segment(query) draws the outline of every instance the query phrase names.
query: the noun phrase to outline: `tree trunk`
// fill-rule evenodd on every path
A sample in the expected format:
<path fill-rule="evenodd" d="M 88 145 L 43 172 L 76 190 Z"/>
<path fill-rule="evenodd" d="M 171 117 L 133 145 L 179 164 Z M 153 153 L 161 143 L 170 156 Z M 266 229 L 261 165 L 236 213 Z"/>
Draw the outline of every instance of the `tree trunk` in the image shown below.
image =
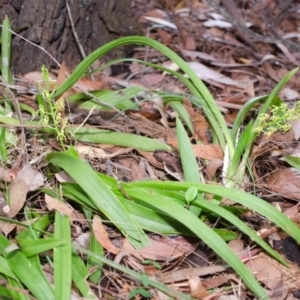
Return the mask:
<path fill-rule="evenodd" d="M 80 44 L 87 55 L 102 45 L 118 37 L 139 34 L 141 33 L 140 28 L 133 15 L 131 7 L 131 0 L 68 0 L 71 20 L 68 13 L 66 0 L 0 0 L 0 19 L 1 23 L 6 13 L 12 22 L 12 28 L 29 41 L 44 48 L 48 52 L 60 63 L 64 60 L 69 68 L 74 68 L 82 59 L 78 44 Z M 35 46 L 17 36 L 13 37 L 12 56 L 12 67 L 15 74 L 23 74 L 32 71 L 39 70 L 44 63 L 49 68 L 53 67 L 57 68 L 57 63 L 43 51 Z M 115 50 L 112 57 L 123 57 L 128 56 L 129 47 Z M 71 28 L 74 23 L 75 31 L 78 37 L 77 42 L 74 36 L 74 32 Z"/>

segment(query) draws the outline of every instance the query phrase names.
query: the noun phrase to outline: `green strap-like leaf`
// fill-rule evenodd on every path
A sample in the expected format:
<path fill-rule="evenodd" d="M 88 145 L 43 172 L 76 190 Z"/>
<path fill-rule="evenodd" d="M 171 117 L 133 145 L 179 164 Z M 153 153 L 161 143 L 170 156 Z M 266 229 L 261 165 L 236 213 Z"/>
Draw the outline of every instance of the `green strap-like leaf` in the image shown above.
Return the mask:
<path fill-rule="evenodd" d="M 258 297 L 266 299 L 266 293 L 251 273 L 232 250 L 229 247 L 219 235 L 218 235 L 202 221 L 189 211 L 182 206 L 170 200 L 166 200 L 166 197 L 160 197 L 160 195 L 150 193 L 140 188 L 126 188 L 124 184 L 125 192 L 131 197 L 139 199 L 139 200 L 150 204 L 154 207 L 171 216 L 179 222 L 183 224 L 193 232 L 215 252 L 227 262 L 241 277 L 245 283 Z"/>
<path fill-rule="evenodd" d="M 11 244 L 4 236 L 0 234 L 0 251 L 3 256 L 6 260 L 11 269 L 18 278 L 22 284 L 27 287 L 32 294 L 38 299 L 51 300 L 55 298 L 53 290 L 48 281 L 42 276 L 41 277 L 39 272 L 31 263 L 25 256 L 25 255 L 18 250 L 10 250 Z"/>
<path fill-rule="evenodd" d="M 65 170 L 78 184 L 90 198 L 98 209 L 101 212 L 116 226 L 121 230 L 126 237 L 128 237 L 135 247 L 147 246 L 149 243 L 147 236 L 135 221 L 124 206 L 120 202 L 116 196 L 112 192 L 103 182 L 97 174 L 93 171 L 91 167 L 79 159 L 64 153 L 52 153 L 47 156 L 47 158 L 50 162 L 59 166 Z"/>
<path fill-rule="evenodd" d="M 63 241 L 64 243 L 58 246 L 53 249 L 54 267 L 54 275 L 55 295 L 55 299 L 70 299 L 71 295 L 72 269 L 72 264 L 71 259 L 72 259 L 71 236 L 70 221 L 68 216 L 63 215 L 56 211 L 55 216 L 55 226 L 54 237 Z"/>

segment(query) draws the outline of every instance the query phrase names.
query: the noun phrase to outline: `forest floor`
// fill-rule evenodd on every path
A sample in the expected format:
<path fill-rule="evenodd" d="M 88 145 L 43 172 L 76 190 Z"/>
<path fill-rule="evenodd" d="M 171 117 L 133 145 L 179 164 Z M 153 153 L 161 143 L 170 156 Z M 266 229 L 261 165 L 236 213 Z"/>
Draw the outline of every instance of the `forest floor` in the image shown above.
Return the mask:
<path fill-rule="evenodd" d="M 36 134 L 37 123 L 27 123 L 17 132 L 12 132 L 11 143 L 17 146 L 4 151 L 2 133 L 0 137 L 0 153 L 4 163 L 1 178 L 4 182 L 2 189 L 10 194 L 9 212 L 4 212 L 7 202 L 5 192 L 0 198 L 1 212 L 0 229 L 11 242 L 22 233 L 19 225 L 53 210 L 68 216 L 71 221 L 70 234 L 73 242 L 90 251 L 100 248 L 84 245 L 89 238 L 90 228 L 99 228 L 94 233 L 105 257 L 155 279 L 170 288 L 197 299 L 218 300 L 257 299 L 240 277 L 210 248 L 194 236 L 190 238 L 179 229 L 169 236 L 154 230 L 160 226 L 169 228 L 165 220 L 159 220 L 161 225 L 147 224 L 151 245 L 143 251 L 133 249 L 119 226 L 104 225 L 93 215 L 98 208 L 80 199 L 81 190 L 72 187 L 77 175 L 72 176 L 72 168 L 67 172 L 59 172 L 58 166 L 68 171 L 54 154 L 45 162 L 44 157 L 53 150 L 65 151 L 56 137 Z M 232 129 L 240 111 L 256 97 L 270 94 L 288 72 L 299 66 L 300 60 L 299 32 L 300 24 L 300 4 L 292 1 L 224 1 L 225 6 L 220 6 L 219 1 L 184 1 L 161 0 L 157 1 L 135 0 L 133 7 L 146 36 L 165 45 L 179 55 L 206 85 L 223 117 L 228 128 Z M 106 98 L 119 99 L 116 111 L 94 111 L 93 104 L 74 107 L 71 100 L 65 113 L 71 124 L 91 125 L 118 133 L 134 133 L 162 143 L 173 150 L 157 149 L 151 144 L 142 146 L 140 141 L 133 143 L 89 140 L 73 141 L 69 135 L 66 144 L 73 145 L 80 157 L 87 161 L 95 171 L 110 176 L 116 183 L 105 182 L 117 197 L 128 200 L 135 199 L 132 182 L 159 181 L 184 182 L 185 173 L 180 145 L 176 138 L 178 134 L 177 111 L 171 104 L 174 94 L 181 95 L 184 109 L 191 121 L 193 133 L 189 135 L 203 184 L 225 186 L 223 169 L 226 159 L 226 148 L 216 143 L 209 119 L 205 115 L 204 107 L 194 106 L 190 90 L 182 81 L 157 69 L 131 61 L 116 64 L 95 75 L 96 82 L 91 79 L 82 79 L 63 96 L 69 97 L 81 91 L 104 90 L 115 91 Z M 228 245 L 268 293 L 269 299 L 300 299 L 300 254 L 298 242 L 283 230 L 249 206 L 236 211 L 236 202 L 226 196 L 219 196 L 223 205 L 251 228 L 289 262 L 289 267 L 282 265 L 233 225 L 212 215 L 201 215 L 200 219 L 219 232 Z M 299 143 L 300 133 L 299 120 L 294 120 L 286 133 L 279 130 L 270 135 L 260 134 L 254 140 L 247 162 L 249 169 L 234 187 L 237 192 L 242 191 L 260 198 L 272 205 L 296 224 L 300 225 L 299 203 L 300 197 L 299 164 L 300 150 Z M 88 263 L 86 278 L 93 273 L 101 277 L 101 285 L 95 278 L 87 281 L 96 299 L 168 299 L 168 291 L 152 286 L 127 274 L 118 272 L 112 266 L 98 272 Z M 38 70 L 20 77 L 9 95 L 21 104 L 16 113 L 24 109 L 28 112 L 18 116 L 29 122 L 30 108 L 38 110 L 36 95 L 40 93 L 38 83 L 42 76 Z M 177 66 L 161 52 L 151 47 L 136 46 L 131 58 L 177 70 Z M 300 72 L 297 72 L 280 90 L 277 98 L 298 114 L 296 102 L 300 99 L 299 90 Z M 262 104 L 256 103 L 243 117 L 240 133 L 255 119 Z M 42 269 L 53 282 L 54 275 L 46 259 Z M 62 194 L 76 204 L 62 204 L 55 199 Z M 72 294 L 79 299 L 85 295 L 76 283 Z M 64 188 L 55 194 L 45 190 L 67 182 Z M 58 73 L 58 83 L 64 83 L 66 69 L 62 68 Z M 218 201 L 208 192 L 202 192 L 207 200 Z M 46 172 L 48 160 L 58 165 Z M 141 101 L 141 90 L 147 90 L 149 95 Z M 56 239 L 63 238 L 52 227 Z M 140 220 L 140 226 L 148 232 L 146 225 Z M 183 194 L 173 192 L 179 200 Z M 103 215 L 113 223 L 104 210 Z M 16 125 L 10 121 L 8 129 Z M 4 249 L 0 239 L 0 253 Z M 159 193 L 157 185 L 152 192 Z M 165 196 L 171 197 L 171 192 L 165 192 Z M 116 192 L 114 184 L 122 190 Z M 183 124 L 189 133 L 188 124 Z M 80 252 L 82 257 L 89 253 Z M 28 246 L 24 251 L 33 250 Z M 25 284 L 36 298 L 35 293 Z M 53 248 L 57 247 L 53 238 Z M 149 91 L 155 91 L 154 97 Z"/>

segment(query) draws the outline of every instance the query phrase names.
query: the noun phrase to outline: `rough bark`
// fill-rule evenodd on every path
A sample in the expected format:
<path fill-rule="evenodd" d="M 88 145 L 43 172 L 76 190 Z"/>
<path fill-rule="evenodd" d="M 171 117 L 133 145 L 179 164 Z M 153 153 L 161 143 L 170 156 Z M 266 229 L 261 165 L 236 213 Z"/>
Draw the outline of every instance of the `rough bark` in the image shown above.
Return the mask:
<path fill-rule="evenodd" d="M 0 21 L 2 21 L 6 13 L 11 18 L 13 30 L 20 30 L 19 34 L 33 43 L 42 47 L 54 57 L 59 62 L 66 61 L 68 68 L 74 68 L 82 59 L 82 57 L 72 31 L 71 24 L 67 11 L 66 0 L 0 0 Z M 121 36 L 126 36 L 140 33 L 140 29 L 133 15 L 131 7 L 131 0 L 68 0 L 71 13 L 78 39 L 87 55 L 102 45 Z M 53 67 L 57 67 L 56 63 L 44 52 L 33 45 L 23 40 L 16 35 L 13 39 L 12 56 L 12 63 L 14 74 L 21 74 L 40 69 L 41 65 L 45 64 L 48 68 Z M 114 52 L 113 57 L 125 57 L 128 53 L 129 48 L 122 48 Z"/>

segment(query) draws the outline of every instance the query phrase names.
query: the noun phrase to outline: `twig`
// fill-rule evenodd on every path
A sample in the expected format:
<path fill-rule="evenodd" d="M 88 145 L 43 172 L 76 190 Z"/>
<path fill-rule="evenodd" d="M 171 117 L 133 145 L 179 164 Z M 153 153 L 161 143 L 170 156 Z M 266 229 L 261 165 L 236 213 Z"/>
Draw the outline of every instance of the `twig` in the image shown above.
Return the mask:
<path fill-rule="evenodd" d="M 83 121 L 80 125 L 74 132 L 74 135 L 83 125 L 84 127 L 84 125 L 92 114 L 95 108 L 95 105 L 89 112 L 85 119 Z"/>
<path fill-rule="evenodd" d="M 82 45 L 80 41 L 76 30 L 75 27 L 71 12 L 70 6 L 69 5 L 69 1 L 67 0 L 66 3 L 66 4 L 68 15 L 70 22 L 72 30 L 72 32 L 74 36 L 74 38 L 79 49 L 79 51 L 83 59 L 87 56 Z M 93 70 L 93 69 L 91 67 L 88 69 L 91 74 Z M 92 80 L 94 80 L 94 76 L 92 74 L 91 76 Z"/>
<path fill-rule="evenodd" d="M 72 32 L 74 36 L 75 40 L 80 52 L 83 59 L 86 58 L 86 54 L 82 45 L 80 42 L 77 32 L 75 28 L 72 16 L 69 4 L 69 1 L 67 0 L 66 3 L 66 4 L 68 15 L 70 22 L 72 30 Z"/>

